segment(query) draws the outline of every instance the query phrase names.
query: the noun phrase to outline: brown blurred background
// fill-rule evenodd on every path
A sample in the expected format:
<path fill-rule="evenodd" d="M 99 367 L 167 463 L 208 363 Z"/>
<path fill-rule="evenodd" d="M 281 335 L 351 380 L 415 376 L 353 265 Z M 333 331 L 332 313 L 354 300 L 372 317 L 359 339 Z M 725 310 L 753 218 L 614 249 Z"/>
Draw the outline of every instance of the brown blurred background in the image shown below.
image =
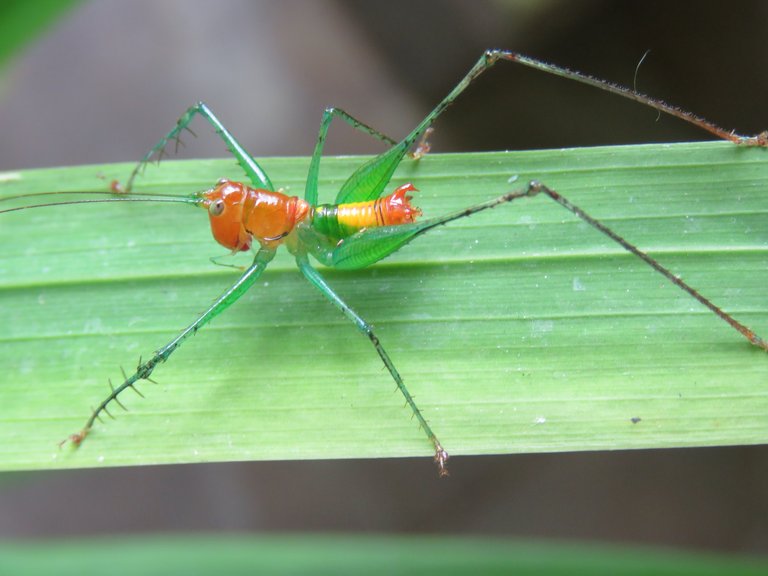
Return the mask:
<path fill-rule="evenodd" d="M 323 106 L 337 105 L 396 138 L 403 135 L 455 84 L 486 47 L 508 48 L 631 86 L 638 61 L 650 50 L 637 75 L 637 88 L 748 134 L 768 128 L 766 94 L 768 3 L 537 0 L 520 1 L 392 0 L 385 2 L 337 0 L 123 2 L 103 0 L 80 4 L 13 60 L 0 94 L 0 170 L 47 166 L 138 160 L 191 102 L 204 99 L 255 156 L 311 154 Z M 473 534 L 653 544 L 729 551 L 768 552 L 768 453 L 766 447 L 455 458 L 450 480 L 437 481 L 429 459 L 407 460 L 236 463 L 0 475 L 0 538 L 174 531 L 322 531 Z M 621 99 L 538 73 L 500 64 L 438 122 L 434 151 L 512 149 L 708 139 L 687 125 Z M 328 153 L 370 153 L 381 149 L 349 128 L 334 125 Z M 223 156 L 222 143 L 201 129 L 189 148 L 199 156 Z"/>

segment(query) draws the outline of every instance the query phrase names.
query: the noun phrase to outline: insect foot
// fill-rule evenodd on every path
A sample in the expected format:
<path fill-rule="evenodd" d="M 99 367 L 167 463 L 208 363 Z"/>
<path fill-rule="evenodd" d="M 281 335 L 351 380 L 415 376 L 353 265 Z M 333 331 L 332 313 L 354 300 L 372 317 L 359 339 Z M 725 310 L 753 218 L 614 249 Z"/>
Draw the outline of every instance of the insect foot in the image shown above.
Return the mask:
<path fill-rule="evenodd" d="M 430 126 L 425 130 L 413 150 L 408 155 L 414 160 L 419 160 L 431 151 L 431 145 L 429 141 L 430 136 L 434 133 L 434 128 Z"/>
<path fill-rule="evenodd" d="M 69 442 L 76 448 L 81 444 L 89 432 L 89 428 L 85 428 L 77 433 L 72 434 L 60 442 L 58 444 L 60 450 L 65 444 Z"/>
<path fill-rule="evenodd" d="M 448 454 L 443 448 L 439 442 L 435 441 L 435 453 L 434 460 L 438 468 L 439 477 L 445 477 L 449 476 L 449 472 L 447 468 L 447 461 L 449 458 Z"/>
<path fill-rule="evenodd" d="M 751 146 L 768 147 L 768 131 L 764 131 L 752 137 L 742 137 L 740 141 L 736 143 L 747 146 Z"/>

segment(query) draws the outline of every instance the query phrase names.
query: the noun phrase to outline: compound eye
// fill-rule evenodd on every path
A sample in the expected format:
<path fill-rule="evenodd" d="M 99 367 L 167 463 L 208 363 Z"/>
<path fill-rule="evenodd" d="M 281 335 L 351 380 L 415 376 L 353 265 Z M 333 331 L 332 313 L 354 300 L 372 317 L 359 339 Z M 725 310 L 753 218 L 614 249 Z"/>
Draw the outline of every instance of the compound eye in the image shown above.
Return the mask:
<path fill-rule="evenodd" d="M 213 202 L 209 205 L 209 214 L 212 216 L 218 216 L 222 214 L 226 205 L 222 199 L 218 199 Z"/>

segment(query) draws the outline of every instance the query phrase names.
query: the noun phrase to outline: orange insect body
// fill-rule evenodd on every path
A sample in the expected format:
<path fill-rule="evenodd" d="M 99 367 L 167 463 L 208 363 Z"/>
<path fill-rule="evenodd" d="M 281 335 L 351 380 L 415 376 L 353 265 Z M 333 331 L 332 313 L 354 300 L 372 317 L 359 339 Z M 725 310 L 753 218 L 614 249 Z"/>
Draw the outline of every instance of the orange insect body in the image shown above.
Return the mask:
<path fill-rule="evenodd" d="M 411 197 L 406 194 L 416 189 L 410 183 L 399 187 L 390 195 L 370 201 L 313 207 L 303 199 L 278 192 L 252 188 L 242 183 L 223 179 L 213 188 L 202 195 L 207 200 L 201 205 L 208 209 L 212 233 L 218 243 L 234 251 L 249 250 L 254 238 L 263 246 L 276 246 L 288 236 L 300 222 L 308 221 L 317 231 L 338 239 L 344 238 L 364 228 L 411 223 L 422 211 L 410 205 Z"/>
<path fill-rule="evenodd" d="M 208 208 L 212 233 L 217 242 L 234 251 L 244 251 L 249 249 L 254 238 L 263 246 L 278 243 L 292 232 L 297 223 L 305 219 L 311 210 L 309 204 L 300 198 L 262 189 L 255 189 L 238 182 L 221 179 L 213 189 L 205 193 L 204 197 L 209 201 L 203 204 Z"/>

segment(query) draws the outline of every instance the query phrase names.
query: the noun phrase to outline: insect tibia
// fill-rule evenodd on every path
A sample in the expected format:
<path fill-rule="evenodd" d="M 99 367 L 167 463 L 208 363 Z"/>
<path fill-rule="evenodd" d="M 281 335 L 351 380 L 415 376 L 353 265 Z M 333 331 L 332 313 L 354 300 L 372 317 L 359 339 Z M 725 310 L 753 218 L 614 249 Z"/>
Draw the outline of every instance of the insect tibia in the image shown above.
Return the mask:
<path fill-rule="evenodd" d="M 154 369 L 155 365 L 148 362 L 147 364 L 141 364 L 137 367 L 137 371 L 136 373 L 137 379 L 143 379 L 150 380 L 150 377 Z"/>
<path fill-rule="evenodd" d="M 751 343 L 756 346 L 759 347 L 768 353 L 768 343 L 763 339 L 750 330 L 748 330 L 748 334 L 746 336 Z"/>
<path fill-rule="evenodd" d="M 113 395 L 114 400 L 123 410 L 127 412 L 128 410 L 126 406 L 121 402 L 115 393 L 115 388 L 110 378 L 109 380 L 108 380 L 111 391 L 114 396 Z"/>
<path fill-rule="evenodd" d="M 470 72 L 467 84 L 472 82 L 479 75 L 500 60 L 512 62 L 550 74 L 591 86 L 599 89 L 639 103 L 658 111 L 678 118 L 712 134 L 719 138 L 732 142 L 739 145 L 768 147 L 768 132 L 762 132 L 754 136 L 744 136 L 725 129 L 703 118 L 656 98 L 651 97 L 635 90 L 573 70 L 531 58 L 518 53 L 499 50 L 488 50 L 483 55 L 480 60 Z"/>
<path fill-rule="evenodd" d="M 631 243 L 598 220 L 594 218 L 554 190 L 536 181 L 532 181 L 529 185 L 529 191 L 536 193 L 542 192 L 585 222 L 618 244 L 627 251 L 641 259 L 649 266 L 679 288 L 689 294 L 737 331 L 752 344 L 768 352 L 768 343 L 748 327 L 740 322 L 671 271 L 654 258 Z"/>
<path fill-rule="evenodd" d="M 135 373 L 129 377 L 121 367 L 124 379 L 123 383 L 116 387 L 112 383 L 111 378 L 108 382 L 110 389 L 110 393 L 92 412 L 83 429 L 79 432 L 71 435 L 59 444 L 61 446 L 69 441 L 74 447 L 78 447 L 85 439 L 96 421 L 102 422 L 101 414 L 103 413 L 113 419 L 114 417 L 109 410 L 109 407 L 113 402 L 127 412 L 128 409 L 118 397 L 122 392 L 129 388 L 133 389 L 135 393 L 144 399 L 144 395 L 136 388 L 136 382 L 140 380 L 147 380 L 152 381 L 149 377 L 156 363 L 157 356 L 143 365 L 140 360 Z"/>

